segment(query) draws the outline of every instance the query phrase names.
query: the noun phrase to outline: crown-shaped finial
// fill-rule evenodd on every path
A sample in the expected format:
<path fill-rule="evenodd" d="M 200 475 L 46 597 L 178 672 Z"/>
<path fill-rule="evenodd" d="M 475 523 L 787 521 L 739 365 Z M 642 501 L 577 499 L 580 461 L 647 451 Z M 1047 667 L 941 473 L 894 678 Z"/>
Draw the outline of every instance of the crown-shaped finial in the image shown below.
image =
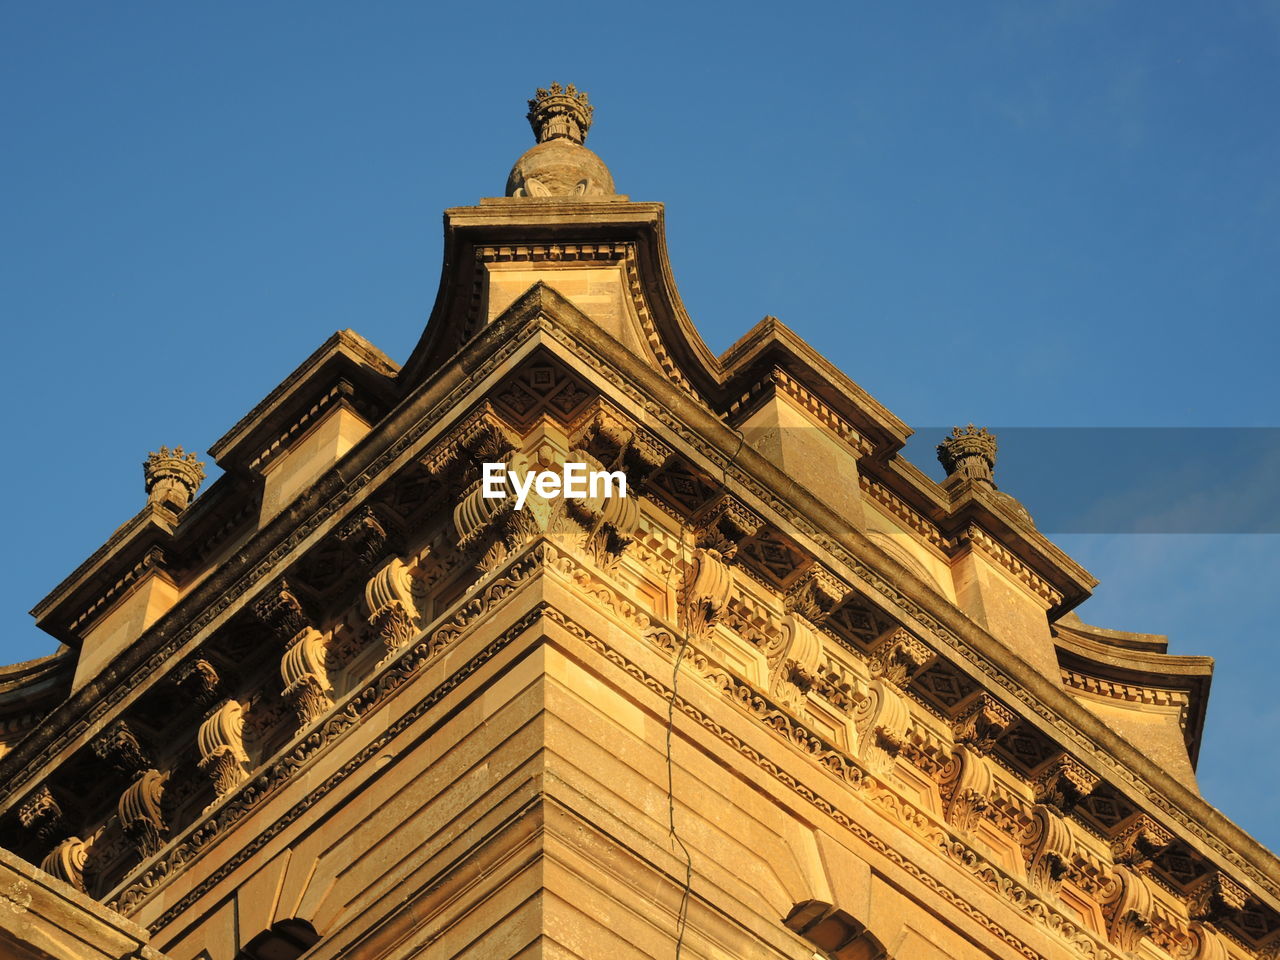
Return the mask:
<path fill-rule="evenodd" d="M 204 478 L 203 466 L 194 452 L 185 452 L 180 445 L 171 450 L 166 446 L 161 446 L 158 452 L 151 452 L 143 465 L 149 502 L 167 505 L 179 511 L 183 510 L 194 497 Z"/>
<path fill-rule="evenodd" d="M 563 87 L 558 83 L 552 83 L 550 87 L 537 89 L 535 98 L 528 101 L 529 111 L 527 118 L 539 143 L 558 138 L 565 138 L 583 145 L 592 122 L 593 108 L 588 101 L 587 93 L 578 91 L 573 84 Z"/>
<path fill-rule="evenodd" d="M 997 450 L 997 438 L 985 428 L 975 428 L 972 423 L 965 428 L 953 427 L 952 433 L 937 446 L 938 457 L 950 478 L 954 476 L 964 479 L 978 480 L 993 484 L 993 474 Z"/>

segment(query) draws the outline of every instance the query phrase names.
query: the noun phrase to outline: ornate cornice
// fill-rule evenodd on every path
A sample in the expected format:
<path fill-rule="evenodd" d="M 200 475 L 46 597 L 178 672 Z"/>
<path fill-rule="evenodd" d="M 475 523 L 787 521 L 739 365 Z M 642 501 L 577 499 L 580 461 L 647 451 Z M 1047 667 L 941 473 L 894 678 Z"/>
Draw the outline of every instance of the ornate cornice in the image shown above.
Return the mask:
<path fill-rule="evenodd" d="M 976 547 L 1004 568 L 1033 593 L 1040 597 L 1052 608 L 1062 603 L 1064 595 L 1022 561 L 1011 551 L 980 526 L 976 524 L 969 524 L 956 539 L 956 544 Z"/>
<path fill-rule="evenodd" d="M 1054 730 L 1072 751 L 1092 757 L 1111 779 L 1128 786 L 1177 823 L 1267 889 L 1269 882 L 1231 850 L 1224 851 L 1222 842 L 1109 753 L 1037 695 L 1032 687 L 1018 681 L 976 648 L 968 637 L 952 629 L 851 554 L 843 540 L 832 537 L 735 462 L 731 452 L 708 446 L 694 430 L 662 406 L 649 400 L 601 361 L 590 344 L 574 341 L 563 331 L 539 322 L 519 328 L 530 332 L 522 339 L 518 331 L 502 345 L 508 357 L 536 333 L 547 333 L 552 339 L 569 341 L 585 360 L 599 364 L 600 372 L 647 415 L 664 424 L 682 442 L 697 450 L 733 483 L 760 501 L 757 511 L 784 517 L 799 533 L 831 556 L 838 575 L 858 580 L 873 599 L 909 623 L 933 649 L 949 656 L 958 654 L 993 687 L 1008 693 L 1000 699 L 1019 706 L 1019 712 Z M 230 585 L 221 585 L 216 601 L 201 609 L 175 633 L 158 634 L 162 641 L 142 663 L 136 683 L 165 664 L 178 650 L 246 594 L 280 572 L 279 565 L 305 541 L 323 530 L 345 507 L 358 499 L 361 490 L 390 465 L 405 458 L 433 425 L 425 417 L 410 428 L 394 432 L 395 442 L 355 464 L 360 471 L 345 484 L 334 474 L 309 495 L 314 511 L 294 529 L 268 528 L 280 535 L 265 552 L 246 554 L 251 558 Z M 453 382 L 453 389 L 429 409 L 443 412 L 485 374 L 483 363 Z M 129 685 L 123 679 L 104 699 L 96 715 L 101 717 L 128 694 Z M 69 743 L 75 733 L 63 732 L 46 750 Z M 15 780 L 9 779 L 0 789 L 11 790 Z M 28 771 L 37 759 L 29 757 Z"/>
<path fill-rule="evenodd" d="M 861 471 L 859 471 L 859 485 L 863 492 L 873 500 L 882 505 L 889 513 L 903 521 L 926 541 L 944 552 L 950 551 L 954 546 L 953 542 L 943 535 L 938 527 L 886 487 L 883 483 Z"/>
<path fill-rule="evenodd" d="M 858 456 L 871 456 L 875 451 L 875 444 L 860 432 L 848 421 L 780 366 L 772 366 L 735 400 L 728 405 L 728 414 L 738 424 L 775 390 L 780 391 L 795 401 L 798 406 L 811 416 L 817 424 L 830 430 L 834 436 L 852 448 Z"/>

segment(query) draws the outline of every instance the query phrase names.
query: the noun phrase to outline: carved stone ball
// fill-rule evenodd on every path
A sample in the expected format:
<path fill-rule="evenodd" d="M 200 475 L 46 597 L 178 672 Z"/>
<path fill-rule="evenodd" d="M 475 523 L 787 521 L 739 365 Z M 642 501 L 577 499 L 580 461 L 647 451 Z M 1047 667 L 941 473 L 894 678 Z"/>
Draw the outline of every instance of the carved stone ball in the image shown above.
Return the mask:
<path fill-rule="evenodd" d="M 591 150 L 566 138 L 555 138 L 538 144 L 526 152 L 513 166 L 507 182 L 506 195 L 510 197 L 610 197 L 616 194 L 612 177 L 605 163 Z"/>

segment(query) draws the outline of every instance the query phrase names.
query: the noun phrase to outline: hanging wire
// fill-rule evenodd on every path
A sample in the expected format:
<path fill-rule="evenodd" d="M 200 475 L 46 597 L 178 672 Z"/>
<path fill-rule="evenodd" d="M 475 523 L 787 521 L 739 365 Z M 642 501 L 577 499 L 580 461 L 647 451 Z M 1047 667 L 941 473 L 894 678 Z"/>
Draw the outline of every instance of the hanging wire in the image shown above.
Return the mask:
<path fill-rule="evenodd" d="M 678 691 L 679 671 L 689 645 L 690 612 L 686 596 L 682 594 L 677 600 L 677 626 L 681 639 L 673 662 L 670 698 L 668 702 L 667 725 L 665 736 L 669 838 L 682 852 L 685 863 L 685 876 L 676 925 L 675 960 L 680 960 L 687 927 L 688 913 L 692 884 L 692 856 L 676 829 L 673 779 L 674 769 L 672 752 L 675 708 Z M 745 435 L 733 427 L 738 438 L 738 443 L 733 455 L 723 466 L 720 487 L 716 495 L 726 493 L 728 471 L 734 466 L 745 441 Z M 681 575 L 686 568 L 686 535 L 689 529 L 681 518 L 678 541 Z M 673 567 L 669 565 L 663 592 L 670 589 L 670 578 Z"/>

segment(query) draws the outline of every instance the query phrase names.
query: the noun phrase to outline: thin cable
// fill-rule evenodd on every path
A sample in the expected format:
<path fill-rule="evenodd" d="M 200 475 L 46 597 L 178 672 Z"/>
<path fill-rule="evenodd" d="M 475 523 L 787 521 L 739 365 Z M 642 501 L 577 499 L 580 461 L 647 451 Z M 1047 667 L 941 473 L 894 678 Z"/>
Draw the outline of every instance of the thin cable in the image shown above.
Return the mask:
<path fill-rule="evenodd" d="M 677 832 L 675 821 L 673 774 L 674 769 L 672 751 L 675 707 L 678 691 L 679 670 L 689 645 L 689 613 L 686 596 L 677 599 L 677 625 L 680 635 L 680 643 L 674 659 L 665 738 L 669 837 L 680 849 L 685 861 L 685 877 L 679 909 L 677 914 L 675 960 L 680 960 L 687 924 L 692 882 L 692 859 L 690 851 Z M 737 429 L 738 444 L 733 455 L 723 466 L 719 494 L 727 492 L 727 476 L 744 446 L 745 436 Z M 686 524 L 681 519 L 678 541 L 679 547 L 680 569 L 684 571 L 686 564 Z M 673 566 L 669 566 L 664 586 L 664 592 L 670 589 L 670 579 Z"/>

